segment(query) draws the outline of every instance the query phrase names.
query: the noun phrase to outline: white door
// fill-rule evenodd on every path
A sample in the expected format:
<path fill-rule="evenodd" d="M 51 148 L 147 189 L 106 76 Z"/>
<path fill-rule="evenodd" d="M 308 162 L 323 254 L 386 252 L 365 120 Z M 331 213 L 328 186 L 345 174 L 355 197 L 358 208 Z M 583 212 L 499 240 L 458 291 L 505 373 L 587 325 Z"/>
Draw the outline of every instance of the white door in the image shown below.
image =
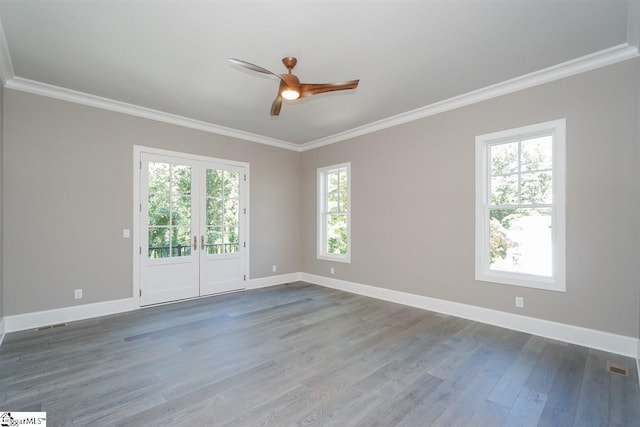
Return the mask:
<path fill-rule="evenodd" d="M 200 289 L 201 295 L 206 295 L 240 289 L 244 288 L 244 256 L 246 251 L 243 233 L 245 229 L 244 220 L 246 211 L 241 196 L 244 192 L 245 176 L 243 168 L 229 166 L 223 164 L 209 163 L 203 165 L 203 172 L 201 182 L 204 208 L 205 214 L 200 217 L 201 244 L 200 259 Z"/>
<path fill-rule="evenodd" d="M 141 306 L 242 289 L 246 280 L 245 271 L 246 241 L 244 237 L 246 212 L 244 198 L 246 183 L 246 172 L 244 168 L 235 165 L 142 152 L 140 158 L 140 299 Z"/>

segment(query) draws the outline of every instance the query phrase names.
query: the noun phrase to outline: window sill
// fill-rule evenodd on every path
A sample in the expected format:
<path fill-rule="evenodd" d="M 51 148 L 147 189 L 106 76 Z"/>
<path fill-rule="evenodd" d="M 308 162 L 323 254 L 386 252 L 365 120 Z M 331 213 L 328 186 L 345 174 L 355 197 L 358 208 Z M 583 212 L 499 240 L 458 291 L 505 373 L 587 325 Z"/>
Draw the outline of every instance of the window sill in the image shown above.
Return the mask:
<path fill-rule="evenodd" d="M 475 281 L 510 285 L 535 289 L 546 290 L 565 293 L 566 291 L 566 285 L 564 280 L 524 274 L 519 274 L 505 273 L 494 271 L 475 274 Z"/>
<path fill-rule="evenodd" d="M 320 260 L 336 262 L 347 263 L 351 263 L 350 256 L 348 255 L 341 256 L 331 255 L 317 255 L 317 259 Z"/>

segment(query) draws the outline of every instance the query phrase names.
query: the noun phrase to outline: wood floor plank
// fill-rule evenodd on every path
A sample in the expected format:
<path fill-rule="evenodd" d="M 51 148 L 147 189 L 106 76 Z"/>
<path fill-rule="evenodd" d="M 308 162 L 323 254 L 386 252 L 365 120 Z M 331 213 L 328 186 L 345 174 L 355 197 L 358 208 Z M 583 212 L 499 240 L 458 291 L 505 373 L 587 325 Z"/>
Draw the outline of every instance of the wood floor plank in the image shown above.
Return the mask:
<path fill-rule="evenodd" d="M 547 396 L 547 400 L 538 425 L 543 426 L 569 426 L 573 425 L 574 421 L 587 358 L 588 350 L 587 348 L 569 344 L 566 348 L 551 389 Z"/>
<path fill-rule="evenodd" d="M 205 425 L 392 426 L 462 425 L 466 426 L 531 425 L 575 426 L 604 425 L 635 426 L 640 418 L 638 378 L 632 359 L 462 319 L 298 282 L 286 285 L 147 308 L 132 312 L 92 319 L 41 331 L 24 331 L 7 335 L 0 349 L 0 408 L 15 411 L 46 411 L 50 426 L 144 426 Z M 606 359 L 631 367 L 629 377 L 606 373 Z"/>

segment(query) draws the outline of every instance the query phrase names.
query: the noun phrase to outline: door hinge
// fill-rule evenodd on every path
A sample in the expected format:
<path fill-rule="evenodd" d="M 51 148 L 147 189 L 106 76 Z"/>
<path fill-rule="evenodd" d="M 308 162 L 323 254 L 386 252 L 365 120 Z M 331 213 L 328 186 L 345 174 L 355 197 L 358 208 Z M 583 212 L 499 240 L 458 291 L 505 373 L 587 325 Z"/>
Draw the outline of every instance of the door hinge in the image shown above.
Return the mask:
<path fill-rule="evenodd" d="M 243 280 L 246 281 L 246 275 L 243 275 Z"/>
<path fill-rule="evenodd" d="M 246 242 L 243 242 L 243 247 L 246 248 Z"/>
<path fill-rule="evenodd" d="M 139 247 L 139 252 L 140 256 L 142 252 L 142 248 L 140 247 Z"/>
<path fill-rule="evenodd" d="M 246 214 L 246 208 L 244 208 L 243 211 L 244 214 Z"/>
<path fill-rule="evenodd" d="M 139 293 L 140 298 L 142 294 L 142 290 L 140 288 Z"/>
<path fill-rule="evenodd" d="M 140 203 L 139 208 L 139 212 L 142 212 L 142 206 Z"/>
<path fill-rule="evenodd" d="M 248 180 L 247 179 L 247 177 L 245 173 L 244 175 L 244 181 Z"/>
<path fill-rule="evenodd" d="M 142 169 L 142 161 L 140 161 L 139 166 L 140 169 Z"/>

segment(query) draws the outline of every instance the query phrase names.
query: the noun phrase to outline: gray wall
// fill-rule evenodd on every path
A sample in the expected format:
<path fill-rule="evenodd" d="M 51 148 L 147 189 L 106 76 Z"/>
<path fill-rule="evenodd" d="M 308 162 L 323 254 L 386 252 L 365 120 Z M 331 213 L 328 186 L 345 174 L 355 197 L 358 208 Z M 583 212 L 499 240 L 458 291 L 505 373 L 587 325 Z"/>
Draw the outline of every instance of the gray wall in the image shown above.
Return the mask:
<path fill-rule="evenodd" d="M 300 193 L 301 161 L 299 153 L 52 99 L 6 89 L 5 96 L 5 179 L 4 208 L 5 233 L 4 314 L 10 315 L 81 304 L 132 297 L 132 239 L 122 239 L 122 228 L 132 228 L 133 144 L 142 145 L 250 163 L 251 243 L 250 277 L 257 278 L 272 275 L 271 265 L 278 264 L 278 275 L 300 271 L 301 216 Z M 84 288 L 84 299 L 73 300 L 74 288 Z"/>
<path fill-rule="evenodd" d="M 329 276 L 330 267 L 335 267 L 335 278 L 452 301 L 531 316 L 635 337 L 639 336 L 640 217 L 638 107 L 637 87 L 640 81 L 640 60 L 636 59 L 364 136 L 303 153 L 303 194 L 302 270 L 309 273 Z M 564 117 L 567 119 L 567 293 L 560 293 L 474 281 L 474 137 L 478 135 Z M 352 172 L 352 264 L 345 264 L 316 260 L 316 168 L 347 161 L 351 161 Z M 525 297 L 525 309 L 514 309 L 514 296 Z"/>

